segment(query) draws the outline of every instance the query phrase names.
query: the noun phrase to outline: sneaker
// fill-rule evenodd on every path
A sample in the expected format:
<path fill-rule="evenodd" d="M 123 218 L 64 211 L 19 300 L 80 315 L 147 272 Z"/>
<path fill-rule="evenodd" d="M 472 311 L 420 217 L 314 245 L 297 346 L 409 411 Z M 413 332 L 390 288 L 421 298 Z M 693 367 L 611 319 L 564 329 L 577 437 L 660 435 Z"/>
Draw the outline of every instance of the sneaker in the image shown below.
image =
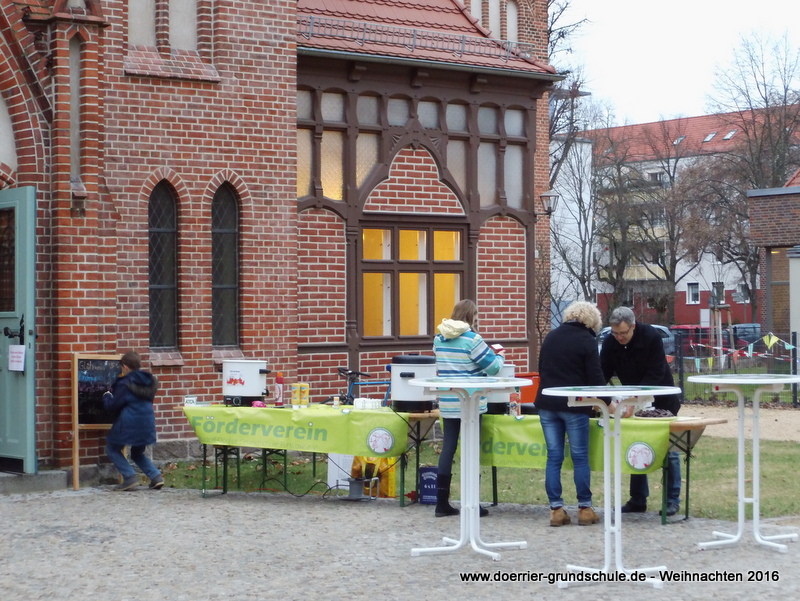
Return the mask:
<path fill-rule="evenodd" d="M 581 526 L 589 525 L 597 523 L 600 521 L 599 515 L 594 511 L 592 507 L 580 507 L 578 514 L 578 524 Z"/>
<path fill-rule="evenodd" d="M 160 474 L 150 480 L 149 488 L 152 489 L 159 490 L 164 486 L 164 482 L 163 478 Z"/>
<path fill-rule="evenodd" d="M 646 505 L 640 505 L 633 502 L 629 500 L 628 502 L 624 504 L 621 508 L 621 513 L 642 513 L 647 511 Z"/>
<path fill-rule="evenodd" d="M 550 516 L 550 527 L 558 527 L 571 524 L 571 520 L 569 516 L 566 512 L 563 507 L 559 507 L 555 509 L 551 509 Z"/>
<path fill-rule="evenodd" d="M 666 509 L 666 516 L 670 517 L 675 515 L 678 513 L 680 508 L 678 503 L 668 503 Z"/>
<path fill-rule="evenodd" d="M 132 489 L 138 486 L 139 482 L 137 476 L 134 475 L 124 479 L 123 482 L 113 487 L 113 491 L 127 491 Z"/>

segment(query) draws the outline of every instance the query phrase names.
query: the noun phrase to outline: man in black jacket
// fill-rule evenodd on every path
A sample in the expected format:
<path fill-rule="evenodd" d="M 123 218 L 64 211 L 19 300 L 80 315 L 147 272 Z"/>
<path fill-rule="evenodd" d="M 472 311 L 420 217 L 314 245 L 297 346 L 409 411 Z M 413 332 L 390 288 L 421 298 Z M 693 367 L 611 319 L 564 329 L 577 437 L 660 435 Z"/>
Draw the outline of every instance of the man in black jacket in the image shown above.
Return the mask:
<path fill-rule="evenodd" d="M 605 380 L 610 381 L 615 374 L 622 385 L 674 386 L 672 373 L 665 354 L 661 337 L 657 330 L 648 324 L 636 321 L 633 311 L 627 307 L 617 307 L 608 318 L 612 333 L 604 339 L 600 354 L 601 366 Z M 667 502 L 666 515 L 675 515 L 679 510 L 681 481 L 679 454 L 671 451 L 668 456 L 667 479 Z M 620 509 L 624 513 L 644 512 L 649 494 L 647 474 L 632 474 L 630 481 L 630 500 Z M 667 410 L 676 416 L 680 408 L 680 395 L 661 395 L 654 397 L 654 408 Z"/>

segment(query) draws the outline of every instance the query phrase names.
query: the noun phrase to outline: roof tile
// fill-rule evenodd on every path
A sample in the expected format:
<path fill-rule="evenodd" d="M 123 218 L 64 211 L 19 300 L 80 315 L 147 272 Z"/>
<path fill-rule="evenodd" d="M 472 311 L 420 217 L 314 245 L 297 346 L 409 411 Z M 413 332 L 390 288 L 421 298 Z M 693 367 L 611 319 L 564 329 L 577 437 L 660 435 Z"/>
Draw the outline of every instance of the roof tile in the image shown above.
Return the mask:
<path fill-rule="evenodd" d="M 321 49 L 377 56 L 452 63 L 530 73 L 555 74 L 554 68 L 535 57 L 525 57 L 514 51 L 507 52 L 501 40 L 492 39 L 459 0 L 298 0 L 298 47 Z M 361 24 L 370 24 L 374 26 L 364 38 L 357 37 L 357 33 Z M 309 37 L 306 27 L 311 18 L 320 22 Z M 412 40 L 415 33 L 421 41 L 417 44 L 406 43 L 406 38 Z M 464 46 L 459 45 L 459 36 L 464 36 Z M 400 27 L 409 31 L 404 39 Z M 331 27 L 325 28 L 326 19 Z"/>

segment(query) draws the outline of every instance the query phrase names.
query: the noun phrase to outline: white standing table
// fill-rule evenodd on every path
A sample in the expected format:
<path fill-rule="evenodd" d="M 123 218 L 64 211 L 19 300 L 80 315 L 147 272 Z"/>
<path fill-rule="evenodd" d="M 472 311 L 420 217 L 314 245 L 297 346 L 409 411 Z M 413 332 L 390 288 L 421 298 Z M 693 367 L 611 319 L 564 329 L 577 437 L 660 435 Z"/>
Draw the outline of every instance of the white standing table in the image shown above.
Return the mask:
<path fill-rule="evenodd" d="M 601 421 L 604 431 L 603 443 L 604 479 L 604 519 L 605 551 L 604 564 L 602 568 L 586 567 L 568 564 L 566 569 L 573 571 L 596 573 L 609 573 L 613 571 L 628 575 L 634 572 L 650 575 L 665 570 L 665 566 L 644 567 L 631 569 L 624 567 L 622 554 L 621 483 L 621 431 L 620 420 L 626 406 L 632 406 L 636 409 L 652 404 L 654 395 L 680 394 L 681 389 L 673 386 L 578 386 L 576 387 L 552 387 L 541 390 L 543 395 L 567 397 L 569 406 L 597 406 L 601 412 Z M 623 397 L 615 411 L 612 429 L 609 408 L 597 397 Z M 649 577 L 645 580 L 657 588 L 663 587 L 663 582 L 657 577 Z M 614 444 L 613 463 L 611 459 L 611 440 Z M 611 490 L 612 475 L 614 492 L 612 496 Z M 558 583 L 561 588 L 569 583 Z M 612 498 L 614 520 L 612 521 Z"/>
<path fill-rule="evenodd" d="M 424 387 L 426 393 L 438 396 L 457 396 L 461 402 L 461 482 L 460 539 L 443 538 L 443 546 L 427 548 L 414 548 L 411 552 L 412 556 L 441 553 L 454 552 L 469 543 L 475 551 L 489 556 L 499 562 L 501 555 L 492 549 L 527 548 L 527 541 L 490 543 L 484 542 L 480 536 L 480 492 L 479 487 L 480 465 L 480 436 L 479 413 L 480 399 L 493 391 L 513 393 L 518 387 L 532 385 L 531 379 L 501 377 L 436 377 L 411 379 L 409 385 Z"/>
<path fill-rule="evenodd" d="M 759 404 L 761 394 L 765 392 L 780 392 L 786 384 L 800 382 L 800 375 L 782 374 L 710 374 L 689 376 L 687 381 L 713 385 L 715 392 L 731 392 L 736 395 L 738 402 L 738 526 L 736 534 L 713 531 L 714 537 L 720 540 L 698 543 L 698 548 L 703 549 L 735 543 L 741 539 L 745 525 L 745 505 L 750 502 L 753 506 L 753 534 L 756 541 L 760 544 L 774 548 L 782 552 L 787 552 L 787 546 L 774 541 L 783 540 L 798 540 L 798 533 L 763 536 L 759 528 L 760 500 L 760 454 L 759 431 Z M 752 403 L 752 497 L 746 497 L 745 488 L 746 455 L 745 450 L 745 398 L 742 386 L 755 386 Z"/>

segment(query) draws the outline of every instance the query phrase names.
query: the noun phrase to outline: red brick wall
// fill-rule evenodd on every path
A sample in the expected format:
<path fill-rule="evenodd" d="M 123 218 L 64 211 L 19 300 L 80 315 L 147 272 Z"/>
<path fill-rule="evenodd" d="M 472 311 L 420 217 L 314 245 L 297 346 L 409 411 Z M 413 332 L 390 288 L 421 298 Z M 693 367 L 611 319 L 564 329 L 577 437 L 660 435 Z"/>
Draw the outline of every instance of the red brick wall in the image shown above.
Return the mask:
<path fill-rule="evenodd" d="M 344 222 L 332 212 L 320 210 L 309 210 L 299 214 L 298 275 L 298 316 L 297 339 L 299 344 L 345 344 L 346 260 Z"/>
<path fill-rule="evenodd" d="M 761 247 L 777 247 L 792 246 L 800 244 L 800 193 L 761 196 L 750 198 L 749 205 L 750 229 L 750 236 L 753 243 Z"/>
<path fill-rule="evenodd" d="M 476 301 L 480 311 L 480 331 L 484 337 L 505 341 L 526 340 L 526 309 L 528 302 L 526 291 L 526 258 L 527 252 L 525 230 L 516 220 L 506 217 L 495 217 L 487 222 L 481 232 L 478 247 L 478 288 Z M 517 366 L 518 371 L 529 371 L 527 349 L 515 349 L 507 343 L 507 360 Z"/>
<path fill-rule="evenodd" d="M 73 352 L 119 353 L 136 348 L 162 384 L 156 403 L 160 441 L 186 437 L 189 430 L 180 407 L 185 394 L 196 394 L 206 401 L 221 396 L 220 359 L 235 353 L 211 349 L 211 308 L 210 205 L 218 184 L 228 180 L 239 195 L 241 215 L 241 351 L 246 358 L 267 359 L 272 370 L 281 369 L 292 382 L 297 371 L 297 237 L 295 216 L 295 3 L 291 0 L 215 2 L 213 45 L 209 44 L 208 27 L 201 23 L 200 53 L 189 57 L 128 49 L 126 28 L 127 0 L 109 0 L 102 5 L 108 27 L 65 22 L 54 25 L 52 81 L 42 81 L 41 87 L 53 86 L 52 116 L 37 103 L 38 86 L 28 80 L 9 82 L 4 67 L 2 89 L 19 134 L 17 185 L 35 185 L 39 188 L 38 267 L 38 327 L 37 450 L 43 464 L 66 465 L 71 461 L 71 393 L 70 362 Z M 174 190 L 178 207 L 179 235 L 179 353 L 149 352 L 147 200 L 154 186 L 164 178 Z M 89 195 L 83 202 L 72 197 L 69 179 L 69 38 L 77 33 L 83 42 L 82 179 Z M 105 462 L 101 432 L 82 432 L 81 453 L 84 463 Z M 52 135 L 53 157 L 46 153 L 48 135 Z M 206 2 L 200 2 L 201 15 L 210 18 Z M 8 91 L 11 87 L 26 89 L 17 98 Z M 11 73 L 26 72 L 17 64 Z"/>
<path fill-rule="evenodd" d="M 459 215 L 463 215 L 463 209 L 456 195 L 446 186 L 440 182 L 437 165 L 428 151 L 424 148 L 414 149 L 406 147 L 397 154 L 392 163 L 388 179 L 380 184 L 372 191 L 364 209 L 366 211 L 389 212 L 420 212 Z"/>

